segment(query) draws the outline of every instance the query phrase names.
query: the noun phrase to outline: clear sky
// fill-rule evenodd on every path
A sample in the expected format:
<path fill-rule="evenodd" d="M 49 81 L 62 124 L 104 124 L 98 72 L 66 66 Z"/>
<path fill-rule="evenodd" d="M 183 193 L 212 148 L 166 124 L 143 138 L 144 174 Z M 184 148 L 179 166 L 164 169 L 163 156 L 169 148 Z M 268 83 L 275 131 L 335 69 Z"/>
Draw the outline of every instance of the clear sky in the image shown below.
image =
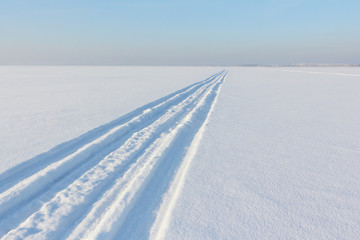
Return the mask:
<path fill-rule="evenodd" d="M 316 63 L 360 63 L 360 0 L 354 0 L 185 0 L 181 1 L 169 0 L 61 0 L 0 0 L 0 64 L 65 65 L 70 64 L 103 65 L 210 65 L 263 64 L 287 64 L 307 62 Z"/>

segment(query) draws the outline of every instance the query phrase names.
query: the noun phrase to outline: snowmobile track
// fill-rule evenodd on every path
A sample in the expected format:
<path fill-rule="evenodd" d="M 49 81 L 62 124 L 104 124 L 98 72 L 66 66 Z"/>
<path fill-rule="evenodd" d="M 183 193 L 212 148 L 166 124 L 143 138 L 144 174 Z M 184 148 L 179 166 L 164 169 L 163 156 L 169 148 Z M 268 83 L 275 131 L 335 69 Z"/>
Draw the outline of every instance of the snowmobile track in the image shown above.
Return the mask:
<path fill-rule="evenodd" d="M 93 130 L 73 140 L 58 146 L 0 175 L 0 238 L 5 239 L 146 239 L 150 237 L 150 231 L 153 224 L 160 221 L 156 214 L 163 202 L 163 197 L 168 191 L 181 164 L 192 144 L 194 137 L 207 120 L 221 86 L 227 74 L 225 70 L 206 79 L 142 107 L 108 124 Z"/>

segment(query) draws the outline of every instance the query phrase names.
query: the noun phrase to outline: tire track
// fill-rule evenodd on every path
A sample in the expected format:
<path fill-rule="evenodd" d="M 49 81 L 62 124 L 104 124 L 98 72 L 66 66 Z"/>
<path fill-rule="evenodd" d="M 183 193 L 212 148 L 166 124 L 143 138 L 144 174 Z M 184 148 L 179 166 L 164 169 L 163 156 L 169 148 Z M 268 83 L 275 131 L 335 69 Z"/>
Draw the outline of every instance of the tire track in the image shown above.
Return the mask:
<path fill-rule="evenodd" d="M 26 217 L 43 205 L 42 202 L 45 202 L 52 198 L 57 192 L 66 187 L 68 182 L 72 182 L 110 153 L 120 147 L 132 133 L 142 128 L 147 126 L 153 122 L 170 108 L 175 105 L 180 103 L 213 80 L 219 74 L 215 74 L 214 76 L 186 90 L 151 108 L 146 109 L 139 115 L 133 118 L 127 122 L 113 128 L 98 138 L 83 146 L 76 151 L 57 162 L 51 164 L 47 167 L 18 183 L 14 186 L 1 194 L 0 195 L 0 225 L 6 226 L 0 229 L 0 236 L 13 225 L 20 221 L 19 219 Z"/>
<path fill-rule="evenodd" d="M 57 146 L 45 153 L 43 153 L 0 174 L 0 193 L 4 192 L 15 185 L 22 180 L 32 175 L 53 163 L 59 161 L 77 151 L 78 150 L 109 132 L 113 129 L 129 122 L 133 119 L 142 115 L 147 111 L 166 104 L 171 105 L 177 97 L 179 101 L 182 95 L 184 100 L 185 95 L 192 92 L 203 84 L 216 78 L 221 72 L 215 74 L 204 80 L 191 85 L 157 100 L 151 103 L 145 105 L 109 123 L 94 129 L 74 139 Z"/>
<path fill-rule="evenodd" d="M 205 93 L 194 109 L 193 109 L 169 132 L 163 135 L 155 141 L 124 176 L 116 182 L 115 186 L 106 193 L 94 206 L 90 214 L 77 226 L 68 239 L 77 239 L 81 238 L 88 239 L 146 239 L 150 229 L 150 225 L 154 219 L 153 213 L 160 203 L 162 195 L 166 190 L 174 174 L 186 151 L 204 116 L 208 106 L 213 100 L 216 90 L 223 81 L 225 74 Z"/>
<path fill-rule="evenodd" d="M 198 126 L 196 119 L 202 116 L 207 116 L 208 108 L 216 95 L 214 90 L 219 87 L 227 73 L 223 71 L 196 85 L 143 112 L 126 123 L 112 129 L 103 135 L 79 149 L 65 158 L 51 164 L 38 172 L 18 183 L 0 195 L 0 214 L 4 219 L 18 207 L 37 199 L 37 195 L 45 195 L 44 203 L 39 204 L 36 210 L 25 214 L 19 214 L 16 219 L 11 219 L 13 229 L 5 234 L 4 239 L 20 238 L 39 239 L 54 239 L 64 236 L 75 239 L 82 238 L 107 238 L 119 235 L 118 229 L 132 218 L 130 212 L 137 208 L 137 202 L 141 195 L 146 189 L 153 176 L 161 167 L 165 157 L 172 152 L 177 152 L 176 156 L 182 157 L 198 128 L 192 126 Z M 172 174 L 161 183 L 166 187 L 171 179 Z M 188 139 L 181 144 L 173 145 L 178 139 Z M 55 183 L 59 186 L 54 189 L 50 190 Z M 75 226 L 69 233 L 65 231 Z M 176 162 L 182 162 L 180 157 Z M 196 129 L 190 131 L 186 129 Z"/>
<path fill-rule="evenodd" d="M 195 156 L 206 128 L 207 122 L 208 124 L 210 114 L 212 113 L 215 107 L 221 88 L 221 86 L 216 90 L 217 92 L 209 108 L 208 114 L 202 123 L 199 129 L 195 134 L 189 147 L 182 161 L 180 166 L 173 179 L 170 186 L 162 200 L 159 210 L 157 212 L 156 218 L 154 222 L 151 227 L 148 238 L 155 240 L 160 240 L 165 239 L 167 230 L 168 230 L 170 221 L 172 217 L 173 210 L 179 197 L 181 194 L 187 172 L 190 166 L 191 162 Z"/>

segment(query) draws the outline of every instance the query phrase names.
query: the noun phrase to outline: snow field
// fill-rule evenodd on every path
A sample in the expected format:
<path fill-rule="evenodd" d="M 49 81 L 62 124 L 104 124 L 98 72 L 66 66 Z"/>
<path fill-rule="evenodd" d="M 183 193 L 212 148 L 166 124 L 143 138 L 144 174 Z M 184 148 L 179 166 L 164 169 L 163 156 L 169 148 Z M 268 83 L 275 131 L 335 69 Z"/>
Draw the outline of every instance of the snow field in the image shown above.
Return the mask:
<path fill-rule="evenodd" d="M 187 173 L 181 193 L 172 213 L 164 239 L 360 239 L 360 94 L 360 68 L 228 68 L 229 72 L 226 82 L 222 87 L 216 106 L 211 116 L 196 154 Z"/>
<path fill-rule="evenodd" d="M 127 239 L 135 234 L 143 239 L 149 232 L 145 226 L 153 221 L 153 212 L 157 207 L 172 178 L 171 173 L 175 172 L 194 136 L 207 117 L 219 88 L 227 73 L 223 71 L 208 79 L 184 89 L 143 110 L 129 120 L 124 116 L 124 123 L 120 123 L 95 139 L 90 138 L 88 144 L 82 139 L 66 148 L 46 154 L 49 159 L 19 167 L 2 175 L 1 179 L 8 188 L 3 190 L 0 196 L 0 213 L 1 233 L 4 239 L 22 238 L 33 239 L 65 238 L 74 239 L 84 238 L 89 239 L 119 238 L 123 233 Z M 147 214 L 136 214 L 137 209 L 144 207 L 143 201 L 147 202 Z M 28 177 L 24 178 L 19 172 L 31 172 Z M 58 155 L 66 156 L 54 161 Z M 147 192 L 151 192 L 151 196 L 147 196 Z M 157 180 L 158 184 L 150 183 Z M 168 175 L 164 179 L 161 175 Z M 31 173 L 35 169 L 39 170 Z"/>
<path fill-rule="evenodd" d="M 1 138 L 0 209 L 0 238 L 11 239 L 261 239 L 360 239 L 360 165 L 360 68 L 319 68 L 309 67 L 295 68 L 231 67 L 210 77 L 210 73 L 220 71 L 216 68 L 104 67 L 56 67 L 52 68 L 32 67 L 0 67 L 4 78 L 0 79 L 3 102 L 0 107 L 3 134 Z M 46 135 L 31 119 L 38 119 L 43 125 Z M 44 79 L 56 75 L 55 87 Z M 24 96 L 24 89 L 32 90 L 36 96 Z M 77 76 L 81 78 L 75 85 L 69 83 Z M 36 86 L 24 85 L 26 77 Z M 154 101 L 176 89 L 180 90 Z M 14 76 L 20 68 L 19 79 Z M 3 89 L 11 89 L 9 96 Z M 90 93 L 93 99 L 86 99 Z M 196 79 L 204 81 L 194 83 Z M 142 85 L 146 88 L 135 88 Z"/>
<path fill-rule="evenodd" d="M 93 129 L 106 124 L 146 104 L 201 80 L 205 79 L 214 73 L 219 72 L 223 68 L 201 67 L 132 67 L 102 66 L 0 66 L 0 154 L 1 160 L 0 169 L 1 173 L 42 153 L 47 152 L 55 146 L 73 139 Z"/>

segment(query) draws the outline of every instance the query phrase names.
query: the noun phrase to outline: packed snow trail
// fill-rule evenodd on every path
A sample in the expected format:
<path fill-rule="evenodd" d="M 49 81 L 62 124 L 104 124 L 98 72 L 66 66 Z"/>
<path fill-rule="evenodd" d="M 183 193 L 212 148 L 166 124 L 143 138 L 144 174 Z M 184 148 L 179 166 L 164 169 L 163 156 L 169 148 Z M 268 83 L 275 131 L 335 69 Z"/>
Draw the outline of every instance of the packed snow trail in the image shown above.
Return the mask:
<path fill-rule="evenodd" d="M 120 239 L 149 238 L 151 226 L 155 220 L 155 211 L 160 208 L 162 197 L 167 191 L 172 180 L 196 134 L 207 118 L 216 98 L 218 91 L 228 72 L 223 71 L 203 81 L 192 85 L 125 116 L 119 120 L 88 134 L 45 154 L 37 160 L 31 161 L 1 175 L 0 180 L 0 236 L 4 239 Z"/>

